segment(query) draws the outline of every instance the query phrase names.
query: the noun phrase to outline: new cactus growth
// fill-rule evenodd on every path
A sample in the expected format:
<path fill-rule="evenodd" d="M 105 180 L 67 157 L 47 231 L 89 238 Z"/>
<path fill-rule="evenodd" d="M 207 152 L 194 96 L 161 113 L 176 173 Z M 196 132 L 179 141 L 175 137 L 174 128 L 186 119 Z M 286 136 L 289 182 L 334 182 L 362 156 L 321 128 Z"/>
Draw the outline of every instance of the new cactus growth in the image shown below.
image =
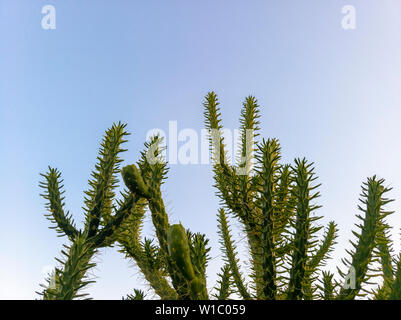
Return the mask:
<path fill-rule="evenodd" d="M 134 163 L 131 165 L 127 166 L 122 169 L 122 176 L 125 184 L 131 192 L 139 195 L 140 196 L 145 198 L 148 197 L 148 188 L 145 184 L 139 170 Z"/>
<path fill-rule="evenodd" d="M 188 242 L 188 237 L 187 233 L 184 228 L 181 224 L 177 224 L 169 226 L 167 242 L 168 240 L 168 251 L 173 263 L 174 267 L 177 268 L 177 272 L 180 272 L 188 282 L 188 286 L 190 290 L 190 296 L 194 299 L 207 298 L 207 292 L 204 283 L 202 283 L 202 279 L 195 274 L 194 268 L 191 259 L 190 248 Z"/>
<path fill-rule="evenodd" d="M 168 241 L 168 251 L 170 256 L 174 262 L 178 269 L 187 280 L 191 281 L 195 279 L 195 275 L 192 264 L 190 256 L 190 249 L 188 243 L 187 235 L 184 227 L 180 224 L 178 224 L 169 226 L 167 241 Z"/>

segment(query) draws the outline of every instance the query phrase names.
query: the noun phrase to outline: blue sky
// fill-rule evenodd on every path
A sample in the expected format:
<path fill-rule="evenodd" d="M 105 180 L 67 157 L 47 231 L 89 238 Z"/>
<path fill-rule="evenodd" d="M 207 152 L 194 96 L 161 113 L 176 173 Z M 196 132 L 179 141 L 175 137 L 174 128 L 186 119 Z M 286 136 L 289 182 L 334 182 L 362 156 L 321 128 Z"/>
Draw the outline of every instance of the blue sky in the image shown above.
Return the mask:
<path fill-rule="evenodd" d="M 374 174 L 382 176 L 393 189 L 391 196 L 397 200 L 389 207 L 397 211 L 391 218 L 394 229 L 394 239 L 399 243 L 401 200 L 401 152 L 399 140 L 401 136 L 401 2 L 397 0 L 297 1 L 172 1 L 74 1 L 0 0 L 0 204 L 0 298 L 33 299 L 43 280 L 43 269 L 54 263 L 66 238 L 57 238 L 54 230 L 49 230 L 38 185 L 39 175 L 50 165 L 61 169 L 65 182 L 67 206 L 78 222 L 83 220 L 81 207 L 90 172 L 93 168 L 99 143 L 104 130 L 119 120 L 127 123 L 131 135 L 124 158 L 127 164 L 136 160 L 148 130 L 156 128 L 167 130 L 169 120 L 178 120 L 178 129 L 192 128 L 198 131 L 203 127 L 202 104 L 204 95 L 212 89 L 220 96 L 225 127 L 236 129 L 242 101 L 249 94 L 256 95 L 261 106 L 261 136 L 280 138 L 284 161 L 291 162 L 294 157 L 306 157 L 315 163 L 322 185 L 320 202 L 324 223 L 334 219 L 340 227 L 340 240 L 329 268 L 334 268 L 345 249 L 353 227 L 361 181 Z M 172 165 L 165 189 L 165 199 L 173 222 L 179 221 L 194 231 L 206 233 L 211 240 L 213 258 L 219 254 L 216 221 L 218 200 L 213 193 L 211 167 L 206 165 Z M 143 279 L 133 265 L 113 249 L 107 249 L 96 259 L 99 263 L 94 273 L 98 281 L 87 290 L 93 298 L 119 299 L 136 288 L 145 288 Z M 56 30 L 43 30 L 41 8 L 48 3 L 56 7 Z M 341 26 L 343 5 L 353 5 L 356 10 L 356 30 L 344 30 Z M 222 261 L 219 256 L 211 262 L 209 270 L 211 287 Z"/>

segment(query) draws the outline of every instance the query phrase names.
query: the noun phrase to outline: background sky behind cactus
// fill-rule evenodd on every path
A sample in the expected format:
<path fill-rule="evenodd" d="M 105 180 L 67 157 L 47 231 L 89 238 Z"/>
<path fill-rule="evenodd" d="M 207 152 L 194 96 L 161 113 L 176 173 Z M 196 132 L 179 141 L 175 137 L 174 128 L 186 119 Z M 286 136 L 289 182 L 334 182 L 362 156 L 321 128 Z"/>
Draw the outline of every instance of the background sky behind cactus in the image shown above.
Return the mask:
<path fill-rule="evenodd" d="M 57 238 L 44 216 L 43 201 L 39 196 L 39 172 L 44 172 L 49 164 L 61 169 L 65 182 L 67 207 L 78 222 L 82 221 L 82 202 L 102 134 L 115 121 L 127 122 L 131 135 L 124 158 L 127 164 L 136 160 L 148 130 L 155 127 L 168 130 L 168 120 L 177 120 L 179 129 L 192 128 L 198 131 L 203 127 L 202 100 L 208 90 L 216 91 L 221 101 L 224 124 L 229 129 L 237 128 L 241 104 L 245 96 L 254 94 L 261 105 L 261 137 L 279 137 L 285 162 L 301 155 L 313 160 L 322 183 L 320 201 L 325 224 L 332 219 L 338 223 L 340 230 L 339 242 L 329 268 L 333 269 L 343 255 L 353 227 L 361 181 L 376 173 L 394 188 L 390 195 L 397 200 L 390 207 L 398 212 L 391 218 L 395 241 L 400 244 L 399 229 L 401 225 L 401 4 L 400 0 L 294 1 L 72 1 L 0 0 L 0 219 L 0 298 L 38 298 L 35 292 L 43 281 L 43 267 L 54 264 L 65 238 Z M 204 232 L 211 240 L 213 257 L 219 254 L 216 219 L 218 200 L 214 195 L 211 167 L 206 165 L 172 165 L 165 189 L 169 212 L 174 222 L 180 221 L 192 230 Z M 119 298 L 144 284 L 131 264 L 113 249 L 106 249 L 98 258 L 99 264 L 95 272 L 98 281 L 88 289 L 93 298 Z M 53 4 L 57 11 L 57 30 L 42 30 L 41 25 L 41 7 L 47 4 Z M 341 29 L 341 7 L 348 4 L 356 6 L 357 30 Z M 219 257 L 211 262 L 208 273 L 210 277 L 209 286 L 213 285 L 221 261 Z"/>

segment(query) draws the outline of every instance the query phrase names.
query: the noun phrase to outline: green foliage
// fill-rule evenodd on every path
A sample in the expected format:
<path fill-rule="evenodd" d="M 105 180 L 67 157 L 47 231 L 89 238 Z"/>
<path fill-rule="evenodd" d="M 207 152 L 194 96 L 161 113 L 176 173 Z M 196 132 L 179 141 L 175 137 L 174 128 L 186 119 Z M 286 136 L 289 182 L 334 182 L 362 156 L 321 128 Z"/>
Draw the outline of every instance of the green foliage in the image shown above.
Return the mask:
<path fill-rule="evenodd" d="M 141 174 L 139 170 L 136 166 L 135 164 L 127 166 L 122 169 L 122 176 L 125 184 L 129 189 L 132 192 L 141 196 L 142 197 L 146 198 L 148 195 L 148 188 L 145 184 L 142 178 Z"/>
<path fill-rule="evenodd" d="M 346 270 L 338 269 L 339 280 L 334 273 L 323 270 L 336 243 L 338 228 L 333 221 L 324 228 L 319 222 L 319 185 L 313 163 L 297 157 L 292 164 L 281 163 L 281 148 L 278 139 L 258 140 L 260 120 L 258 101 L 251 95 L 245 99 L 240 115 L 240 147 L 234 164 L 229 161 L 223 136 L 219 102 L 215 93 L 211 92 L 206 95 L 204 103 L 205 124 L 209 134 L 215 184 L 221 205 L 217 215 L 221 247 L 224 263 L 212 293 L 207 290 L 207 269 L 210 249 L 205 235 L 187 230 L 181 224 L 171 224 L 164 204 L 162 187 L 168 173 L 167 164 L 163 158 L 163 140 L 157 135 L 146 142 L 138 160 L 120 169 L 122 148 L 127 134 L 124 124 L 118 123 L 107 130 L 99 151 L 98 161 L 89 181 L 89 190 L 85 192 L 84 205 L 85 222 L 82 230 L 77 227 L 70 213 L 65 210 L 63 183 L 60 172 L 53 168 L 49 169 L 40 185 L 45 191 L 42 195 L 47 202 L 48 218 L 58 233 L 67 236 L 69 242 L 62 251 L 62 258 L 57 260 L 59 265 L 49 277 L 42 293 L 44 299 L 54 300 L 88 298 L 81 290 L 92 282 L 88 273 L 95 265 L 93 258 L 101 248 L 118 245 L 120 252 L 135 263 L 152 291 L 162 300 L 213 299 L 225 300 L 232 298 L 267 300 L 355 299 L 359 297 L 378 299 L 401 299 L 401 256 L 394 257 L 392 240 L 386 218 L 390 213 L 385 206 L 393 200 L 386 198 L 387 189 L 383 179 L 371 177 L 362 185 L 359 232 L 353 232 L 357 240 L 350 242 L 353 248 L 343 260 Z M 238 253 L 237 244 L 243 239 L 247 240 L 250 273 L 245 275 Z M 141 234 L 146 215 L 151 217 L 155 236 L 148 239 Z M 234 241 L 230 225 L 233 221 L 239 223 L 244 236 L 238 241 Z M 122 299 L 131 300 L 143 300 L 146 294 L 138 289 Z M 120 173 L 126 188 L 116 198 L 116 191 L 119 186 Z M 381 277 L 380 286 L 370 281 L 375 277 Z"/>
<path fill-rule="evenodd" d="M 368 265 L 374 262 L 373 252 L 378 243 L 382 244 L 383 239 L 378 239 L 378 236 L 382 235 L 385 231 L 386 226 L 384 222 L 385 217 L 391 213 L 384 210 L 385 205 L 392 201 L 383 196 L 391 189 L 384 188 L 384 179 L 378 179 L 374 176 L 362 185 L 362 191 L 359 209 L 364 214 L 356 216 L 363 222 L 357 226 L 361 232 L 353 232 L 357 239 L 356 243 L 351 241 L 354 250 L 349 251 L 350 259 L 343 259 L 344 263 L 349 272 L 345 273 L 339 269 L 340 275 L 344 278 L 345 282 L 339 293 L 339 299 L 353 299 L 358 295 L 362 295 L 369 293 L 362 287 L 363 283 L 368 284 L 372 276 L 369 272 L 373 270 Z M 349 286 L 348 279 L 351 275 L 352 279 Z"/>
<path fill-rule="evenodd" d="M 218 274 L 219 278 L 217 282 L 216 293 L 212 295 L 215 299 L 220 300 L 228 300 L 230 296 L 233 292 L 233 288 L 232 290 L 233 285 L 230 265 L 226 264 L 221 269 L 221 273 Z"/>
<path fill-rule="evenodd" d="M 322 274 L 322 278 L 321 283 L 322 281 L 323 286 L 319 286 L 322 292 L 320 295 L 321 298 L 325 300 L 334 300 L 335 296 L 335 288 L 336 286 L 333 280 L 333 278 L 334 274 L 327 272 L 323 271 Z"/>
<path fill-rule="evenodd" d="M 313 217 L 311 213 L 320 207 L 311 203 L 318 197 L 320 193 L 313 191 L 320 186 L 312 184 L 316 179 L 312 165 L 307 163 L 306 159 L 295 159 L 295 165 L 292 169 L 294 173 L 294 186 L 292 190 L 296 205 L 295 208 L 295 220 L 293 224 L 294 234 L 292 243 L 293 247 L 291 261 L 290 278 L 288 288 L 288 299 L 295 300 L 301 300 L 304 296 L 304 287 L 309 284 L 310 278 L 307 271 L 308 261 L 312 259 L 313 255 L 309 254 L 315 250 L 316 241 L 315 240 L 315 234 L 321 227 L 314 227 L 312 223 L 321 217 Z"/>
<path fill-rule="evenodd" d="M 123 300 L 144 300 L 146 295 L 142 290 L 134 289 L 134 294 L 128 294 L 126 298 L 123 297 Z"/>
<path fill-rule="evenodd" d="M 312 216 L 312 212 L 320 207 L 313 203 L 319 193 L 314 191 L 319 185 L 312 185 L 315 179 L 312 166 L 305 161 L 296 159 L 294 166 L 280 164 L 281 152 L 277 139 L 271 139 L 257 143 L 252 139 L 257 136 L 259 112 L 256 98 L 248 97 L 244 102 L 240 120 L 242 134 L 241 139 L 241 162 L 231 166 L 225 160 L 224 142 L 220 131 L 222 127 L 218 100 L 214 93 L 209 93 L 204 104 L 205 108 L 205 123 L 207 128 L 215 131 L 210 140 L 214 158 L 221 161 L 214 164 L 216 186 L 225 210 L 240 221 L 246 233 L 249 245 L 252 268 L 252 292 L 248 292 L 243 276 L 239 271 L 238 262 L 227 224 L 225 213 L 221 208 L 219 215 L 219 222 L 225 256 L 232 273 L 239 295 L 245 299 L 253 298 L 258 299 L 302 299 L 305 287 L 311 290 L 315 277 L 311 277 L 320 266 L 320 261 L 325 259 L 333 243 L 330 239 L 325 242 L 317 261 L 310 261 L 313 253 L 317 252 L 315 235 L 321 227 L 315 224 L 319 217 Z M 250 160 L 254 152 L 256 162 L 252 171 Z M 244 132 L 248 132 L 250 138 L 246 138 Z M 220 139 L 220 143 L 216 143 L 216 137 Z M 244 166 L 249 169 L 240 171 Z M 336 237 L 331 233 L 331 237 Z"/>
<path fill-rule="evenodd" d="M 381 286 L 374 294 L 376 299 L 381 300 L 387 299 L 390 295 L 392 286 L 394 279 L 394 273 L 393 260 L 394 260 L 392 256 L 393 252 L 392 245 L 390 238 L 388 234 L 390 229 L 390 227 L 384 224 L 384 228 L 379 230 L 376 241 L 377 243 L 376 254 L 380 260 L 380 267 L 378 271 L 381 271 L 383 276 L 383 282 Z"/>
<path fill-rule="evenodd" d="M 274 230 L 275 222 L 274 216 L 275 212 L 275 194 L 277 186 L 279 168 L 280 152 L 280 148 L 277 140 L 273 139 L 274 140 L 263 141 L 260 147 L 261 156 L 257 159 L 261 162 L 261 167 L 258 173 L 260 177 L 260 202 L 259 209 L 261 210 L 262 226 L 262 241 L 261 248 L 263 260 L 262 262 L 263 272 L 263 290 L 264 298 L 270 300 L 275 298 L 277 288 L 276 283 L 276 260 L 275 245 L 276 247 Z"/>
<path fill-rule="evenodd" d="M 382 196 L 389 190 L 384 187 L 384 180 L 369 179 L 362 189 L 363 195 L 362 202 L 367 208 L 360 208 L 365 214 L 362 218 L 361 233 L 354 233 L 358 238 L 358 243 L 352 243 L 355 249 L 350 254 L 352 259 L 343 259 L 350 271 L 355 270 L 354 278 L 350 279 L 350 273 L 338 273 L 346 280 L 352 280 L 354 285 L 351 289 L 346 282 L 341 286 L 335 279 L 333 274 L 322 271 L 336 242 L 338 230 L 334 222 L 329 223 L 323 237 L 319 237 L 322 226 L 317 221 L 322 218 L 314 213 L 321 207 L 315 202 L 319 196 L 317 178 L 314 172 L 313 164 L 304 159 L 295 159 L 294 165 L 280 164 L 281 150 L 277 139 L 254 141 L 259 129 L 259 107 L 254 97 L 246 97 L 240 117 L 241 132 L 239 161 L 233 165 L 229 164 L 222 134 L 221 112 L 216 94 L 212 92 L 205 96 L 205 124 L 210 133 L 215 186 L 223 207 L 219 212 L 218 219 L 221 239 L 225 260 L 230 268 L 237 294 L 244 299 L 352 299 L 364 292 L 363 285 L 369 285 L 369 264 L 380 262 L 379 274 L 383 279 L 383 284 L 371 297 L 381 298 L 396 297 L 400 287 L 400 267 L 394 273 L 391 241 L 388 236 L 388 227 L 384 220 L 389 213 L 383 208 L 391 201 Z M 240 222 L 247 238 L 252 272 L 247 278 L 239 271 L 239 261 L 228 226 L 227 213 Z M 251 290 L 247 289 L 246 279 L 250 279 L 249 286 Z M 251 160 L 255 160 L 252 167 Z"/>
<path fill-rule="evenodd" d="M 49 300 L 70 300 L 74 298 L 81 298 L 86 296 L 86 294 L 79 294 L 80 289 L 81 289 L 93 281 L 85 280 L 85 275 L 88 270 L 96 265 L 90 261 L 95 252 L 94 247 L 89 244 L 88 243 L 83 235 L 78 234 L 70 246 L 64 246 L 67 251 L 62 250 L 63 259 L 56 259 L 63 267 L 63 269 L 56 268 L 48 287 L 44 292 L 44 299 Z"/>
<path fill-rule="evenodd" d="M 238 292 L 243 299 L 247 300 L 251 298 L 251 296 L 244 284 L 244 280 L 239 268 L 238 264 L 239 260 L 237 257 L 236 247 L 233 243 L 231 233 L 226 216 L 224 209 L 220 209 L 218 215 L 219 231 L 221 238 L 222 250 L 224 254 L 225 260 L 230 269 L 235 284 L 237 288 Z"/>
<path fill-rule="evenodd" d="M 326 265 L 326 261 L 333 249 L 333 245 L 336 243 L 335 240 L 337 237 L 337 233 L 338 231 L 335 222 L 330 222 L 326 229 L 325 235 L 321 241 L 319 248 L 313 252 L 312 257 L 307 261 L 306 270 L 305 282 L 303 287 L 304 297 L 305 300 L 313 300 L 316 296 L 315 294 L 316 290 L 319 286 L 313 288 L 310 284 L 318 279 L 317 275 L 320 268 Z M 323 279 L 328 286 L 327 288 L 331 288 L 328 284 L 327 279 L 332 279 L 332 276 L 328 273 L 323 272 Z"/>
<path fill-rule="evenodd" d="M 57 232 L 68 237 L 70 243 L 62 252 L 63 259 L 57 259 L 60 265 L 51 276 L 42 294 L 44 299 L 69 299 L 86 297 L 79 292 L 92 281 L 87 280 L 87 271 L 95 266 L 91 260 L 99 248 L 111 245 L 114 241 L 114 233 L 126 216 L 130 213 L 132 206 L 135 201 L 134 197 L 129 195 L 123 195 L 123 200 L 118 202 L 118 206 L 113 206 L 114 192 L 118 182 L 116 176 L 119 171 L 119 165 L 121 161 L 119 154 L 125 150 L 120 147 L 125 142 L 124 137 L 127 135 L 124 124 L 119 123 L 112 126 L 106 133 L 102 142 L 96 166 L 89 181 L 90 189 L 86 192 L 85 203 L 85 225 L 83 230 L 77 229 L 71 215 L 64 212 L 64 193 L 61 176 L 57 169 L 50 168 L 46 174 L 42 174 L 45 180 L 39 184 L 45 191 L 42 195 L 47 202 L 48 218 L 54 225 Z"/>
<path fill-rule="evenodd" d="M 191 250 L 189 245 L 189 241 L 186 230 L 184 228 L 180 223 L 169 227 L 167 239 L 168 245 L 168 252 L 176 272 L 181 274 L 187 282 L 187 285 L 190 290 L 189 296 L 190 295 L 192 299 L 206 298 L 207 294 L 206 289 L 201 277 L 203 269 L 205 262 L 198 260 L 198 267 L 193 263 L 192 259 L 202 259 L 203 257 L 197 253 L 193 254 L 191 260 Z M 195 252 L 196 248 L 192 246 L 192 247 Z M 195 267 L 197 271 L 195 275 Z"/>
<path fill-rule="evenodd" d="M 123 180 L 131 193 L 137 195 L 142 201 L 122 226 L 119 231 L 119 242 L 121 246 L 121 251 L 128 257 L 133 259 L 156 294 L 162 299 L 208 299 L 208 293 L 206 287 L 206 270 L 209 250 L 207 246 L 208 240 L 202 234 L 193 234 L 181 225 L 170 225 L 162 196 L 161 187 L 168 171 L 166 164 L 161 156 L 162 152 L 162 139 L 156 135 L 150 141 L 145 143 L 145 151 L 141 152 L 141 157 L 137 163 L 124 167 L 122 171 Z M 142 242 L 140 234 L 146 209 L 149 209 L 155 231 L 158 244 L 153 246 L 153 241 L 146 240 Z"/>

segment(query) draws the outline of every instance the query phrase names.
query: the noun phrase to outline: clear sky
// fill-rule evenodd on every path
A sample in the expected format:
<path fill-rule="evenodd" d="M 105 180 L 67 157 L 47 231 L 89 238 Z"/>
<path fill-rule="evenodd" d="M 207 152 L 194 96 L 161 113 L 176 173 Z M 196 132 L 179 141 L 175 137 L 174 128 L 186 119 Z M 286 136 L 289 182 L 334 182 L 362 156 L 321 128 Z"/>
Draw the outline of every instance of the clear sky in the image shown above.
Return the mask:
<path fill-rule="evenodd" d="M 44 216 L 43 199 L 39 198 L 38 175 L 51 165 L 61 169 L 65 181 L 67 207 L 79 223 L 83 218 L 81 207 L 90 172 L 94 165 L 100 140 L 105 129 L 120 120 L 127 123 L 131 135 L 124 158 L 127 164 L 136 160 L 149 128 L 168 129 L 169 120 L 178 121 L 178 129 L 191 128 L 198 131 L 203 127 L 202 106 L 204 94 L 213 89 L 221 99 L 224 126 L 236 129 L 243 98 L 251 93 L 257 97 L 261 106 L 261 136 L 280 138 L 284 162 L 303 155 L 314 162 L 322 184 L 320 202 L 325 223 L 333 219 L 340 225 L 340 240 L 329 268 L 334 268 L 343 255 L 354 224 L 360 185 L 367 177 L 376 174 L 386 179 L 388 185 L 394 188 L 390 195 L 397 200 L 389 207 L 397 211 L 392 217 L 394 239 L 398 243 L 401 224 L 401 6 L 400 0 L 294 1 L 180 0 L 112 1 L 0 0 L 0 298 L 33 299 L 43 280 L 43 271 L 54 264 L 65 238 L 57 238 Z M 180 221 L 193 231 L 206 233 L 211 240 L 213 258 L 219 254 L 216 220 L 218 201 L 214 194 L 211 168 L 207 165 L 178 165 L 172 165 L 165 189 L 165 199 L 172 222 Z M 147 288 L 135 266 L 114 249 L 106 249 L 96 259 L 99 263 L 93 273 L 98 281 L 87 290 L 93 298 L 119 299 L 136 288 Z M 42 7 L 49 4 L 56 8 L 56 30 L 42 30 Z M 344 5 L 353 5 L 356 10 L 356 29 L 344 30 L 341 24 L 343 17 L 341 10 Z M 214 284 L 216 273 L 222 264 L 218 256 L 209 266 L 209 287 Z"/>

